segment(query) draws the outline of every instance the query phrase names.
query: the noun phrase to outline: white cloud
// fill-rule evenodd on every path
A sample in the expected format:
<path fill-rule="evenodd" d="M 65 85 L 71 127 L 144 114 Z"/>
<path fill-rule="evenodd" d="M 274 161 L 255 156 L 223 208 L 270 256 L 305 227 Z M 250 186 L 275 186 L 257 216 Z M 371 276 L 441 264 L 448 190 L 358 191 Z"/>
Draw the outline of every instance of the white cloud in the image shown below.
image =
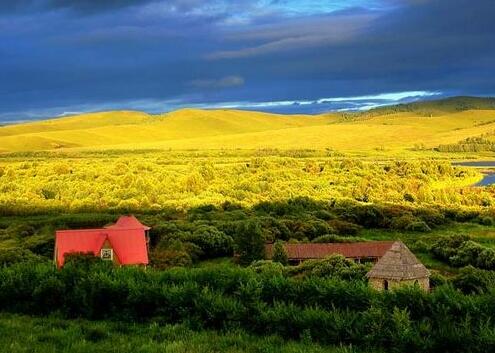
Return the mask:
<path fill-rule="evenodd" d="M 407 91 L 405 92 L 385 93 L 373 95 L 346 97 L 331 97 L 312 100 L 289 100 L 256 102 L 242 101 L 232 102 L 204 103 L 200 102 L 194 103 L 188 103 L 190 97 L 183 97 L 167 100 L 147 99 L 107 103 L 94 105 L 90 104 L 65 107 L 59 107 L 0 114 L 0 122 L 8 124 L 53 117 L 58 117 L 99 111 L 120 110 L 137 110 L 152 113 L 161 113 L 185 108 L 208 109 L 240 109 L 279 112 L 290 112 L 294 106 L 294 111 L 313 112 L 336 111 L 362 111 L 382 106 L 415 101 L 423 99 L 443 97 L 441 92 L 427 91 Z"/>
<path fill-rule="evenodd" d="M 372 95 L 359 96 L 349 97 L 337 97 L 321 98 L 313 100 L 288 100 L 278 101 L 256 102 L 231 102 L 208 104 L 197 104 L 196 107 L 205 108 L 228 108 L 232 109 L 237 108 L 250 109 L 277 108 L 295 106 L 315 105 L 333 103 L 344 103 L 350 106 L 348 109 L 338 109 L 341 110 L 365 110 L 380 106 L 399 103 L 405 100 L 410 101 L 431 97 L 440 96 L 441 92 L 421 91 L 408 91 L 404 92 L 386 93 Z"/>

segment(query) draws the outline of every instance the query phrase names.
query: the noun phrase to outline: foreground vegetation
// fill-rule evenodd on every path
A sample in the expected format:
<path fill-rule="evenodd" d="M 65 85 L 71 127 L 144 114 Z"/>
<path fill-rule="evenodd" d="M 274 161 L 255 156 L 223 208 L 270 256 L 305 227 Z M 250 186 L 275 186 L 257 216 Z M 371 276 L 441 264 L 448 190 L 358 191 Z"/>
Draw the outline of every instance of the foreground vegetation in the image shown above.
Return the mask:
<path fill-rule="evenodd" d="M 7 314 L 0 314 L 0 347 L 11 353 L 44 353 L 48 352 L 57 353 L 65 352 L 76 353 L 156 353 L 160 352 L 175 353 L 212 353 L 216 352 L 237 353 L 241 352 L 292 353 L 321 353 L 325 352 L 344 353 L 358 352 L 358 350 L 347 347 L 336 347 L 322 346 L 310 341 L 301 342 L 287 341 L 277 336 L 269 336 L 263 337 L 250 335 L 239 329 L 228 332 L 221 332 L 209 330 L 195 331 L 183 324 L 169 325 L 161 325 L 155 322 L 143 324 L 103 321 L 69 320 L 54 317 L 40 318 Z"/>
<path fill-rule="evenodd" d="M 0 310 L 17 313 L 43 315 L 54 313 L 64 318 L 80 318 L 126 322 L 155 322 L 159 325 L 183 324 L 196 330 L 244 331 L 261 335 L 276 335 L 288 340 L 292 339 L 331 345 L 353 345 L 361 348 L 399 352 L 426 352 L 437 351 L 460 352 L 486 352 L 495 348 L 495 328 L 492 321 L 495 311 L 494 294 L 492 290 L 482 294 L 464 295 L 447 284 L 439 287 L 429 294 L 415 287 L 401 289 L 394 292 L 379 293 L 371 289 L 363 281 L 315 277 L 293 278 L 270 271 L 257 273 L 250 269 L 235 269 L 231 267 L 213 267 L 193 270 L 181 269 L 158 271 L 127 268 L 118 269 L 104 264 L 85 264 L 76 261 L 70 263 L 60 272 L 50 265 L 21 264 L 0 270 Z"/>

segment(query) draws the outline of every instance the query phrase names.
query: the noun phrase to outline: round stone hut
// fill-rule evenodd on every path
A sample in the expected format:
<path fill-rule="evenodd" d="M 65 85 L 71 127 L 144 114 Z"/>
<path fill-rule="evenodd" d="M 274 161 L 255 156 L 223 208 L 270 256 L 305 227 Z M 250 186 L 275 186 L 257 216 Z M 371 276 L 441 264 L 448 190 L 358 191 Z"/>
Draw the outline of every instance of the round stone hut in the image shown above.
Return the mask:
<path fill-rule="evenodd" d="M 406 284 L 416 284 L 425 290 L 429 290 L 429 279 L 430 273 L 423 264 L 419 262 L 412 252 L 400 241 L 396 241 L 390 248 L 376 263 L 366 275 L 371 286 L 378 290 L 388 290 Z"/>

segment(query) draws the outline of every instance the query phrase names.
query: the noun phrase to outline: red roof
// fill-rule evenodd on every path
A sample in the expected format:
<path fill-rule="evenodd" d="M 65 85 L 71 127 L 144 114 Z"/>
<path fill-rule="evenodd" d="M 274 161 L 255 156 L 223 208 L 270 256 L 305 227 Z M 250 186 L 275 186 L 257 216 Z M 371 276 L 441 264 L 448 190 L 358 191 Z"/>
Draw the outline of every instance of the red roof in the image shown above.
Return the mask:
<path fill-rule="evenodd" d="M 120 216 L 116 223 L 112 225 L 105 227 L 106 228 L 111 229 L 115 228 L 134 229 L 143 229 L 146 231 L 151 229 L 151 228 L 142 224 L 135 216 L 131 215 L 126 215 L 128 216 Z"/>
<path fill-rule="evenodd" d="M 75 253 L 92 253 L 98 257 L 102 247 L 107 239 L 110 244 L 118 261 L 122 265 L 132 265 L 145 264 L 149 264 L 146 239 L 144 230 L 149 227 L 144 226 L 133 217 L 141 226 L 140 228 L 134 228 L 135 224 L 129 223 L 133 228 L 125 228 L 122 223 L 118 226 L 100 229 L 62 230 L 56 232 L 55 248 L 56 250 L 56 260 L 58 268 L 63 266 L 66 254 Z"/>
<path fill-rule="evenodd" d="M 376 241 L 372 242 L 346 243 L 317 243 L 295 244 L 284 244 L 284 247 L 287 253 L 289 259 L 299 260 L 312 259 L 321 259 L 333 254 L 340 254 L 347 258 L 362 258 L 375 257 L 380 258 L 388 251 L 394 242 L 392 241 Z M 268 258 L 271 258 L 272 252 L 273 244 L 267 244 L 265 247 L 265 251 Z"/>

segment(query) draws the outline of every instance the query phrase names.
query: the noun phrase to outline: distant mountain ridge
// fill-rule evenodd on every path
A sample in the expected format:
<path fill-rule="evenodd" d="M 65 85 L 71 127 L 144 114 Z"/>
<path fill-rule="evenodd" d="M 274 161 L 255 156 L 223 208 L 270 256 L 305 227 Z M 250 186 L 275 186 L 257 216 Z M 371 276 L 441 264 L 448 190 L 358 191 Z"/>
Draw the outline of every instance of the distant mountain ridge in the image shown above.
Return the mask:
<path fill-rule="evenodd" d="M 456 96 L 439 99 L 429 100 L 424 100 L 408 103 L 404 103 L 374 108 L 365 112 L 360 113 L 363 115 L 373 115 L 392 114 L 402 112 L 410 112 L 419 113 L 425 115 L 437 115 L 443 113 L 449 113 L 460 112 L 468 110 L 495 110 L 495 97 L 484 97 L 462 96 Z"/>

